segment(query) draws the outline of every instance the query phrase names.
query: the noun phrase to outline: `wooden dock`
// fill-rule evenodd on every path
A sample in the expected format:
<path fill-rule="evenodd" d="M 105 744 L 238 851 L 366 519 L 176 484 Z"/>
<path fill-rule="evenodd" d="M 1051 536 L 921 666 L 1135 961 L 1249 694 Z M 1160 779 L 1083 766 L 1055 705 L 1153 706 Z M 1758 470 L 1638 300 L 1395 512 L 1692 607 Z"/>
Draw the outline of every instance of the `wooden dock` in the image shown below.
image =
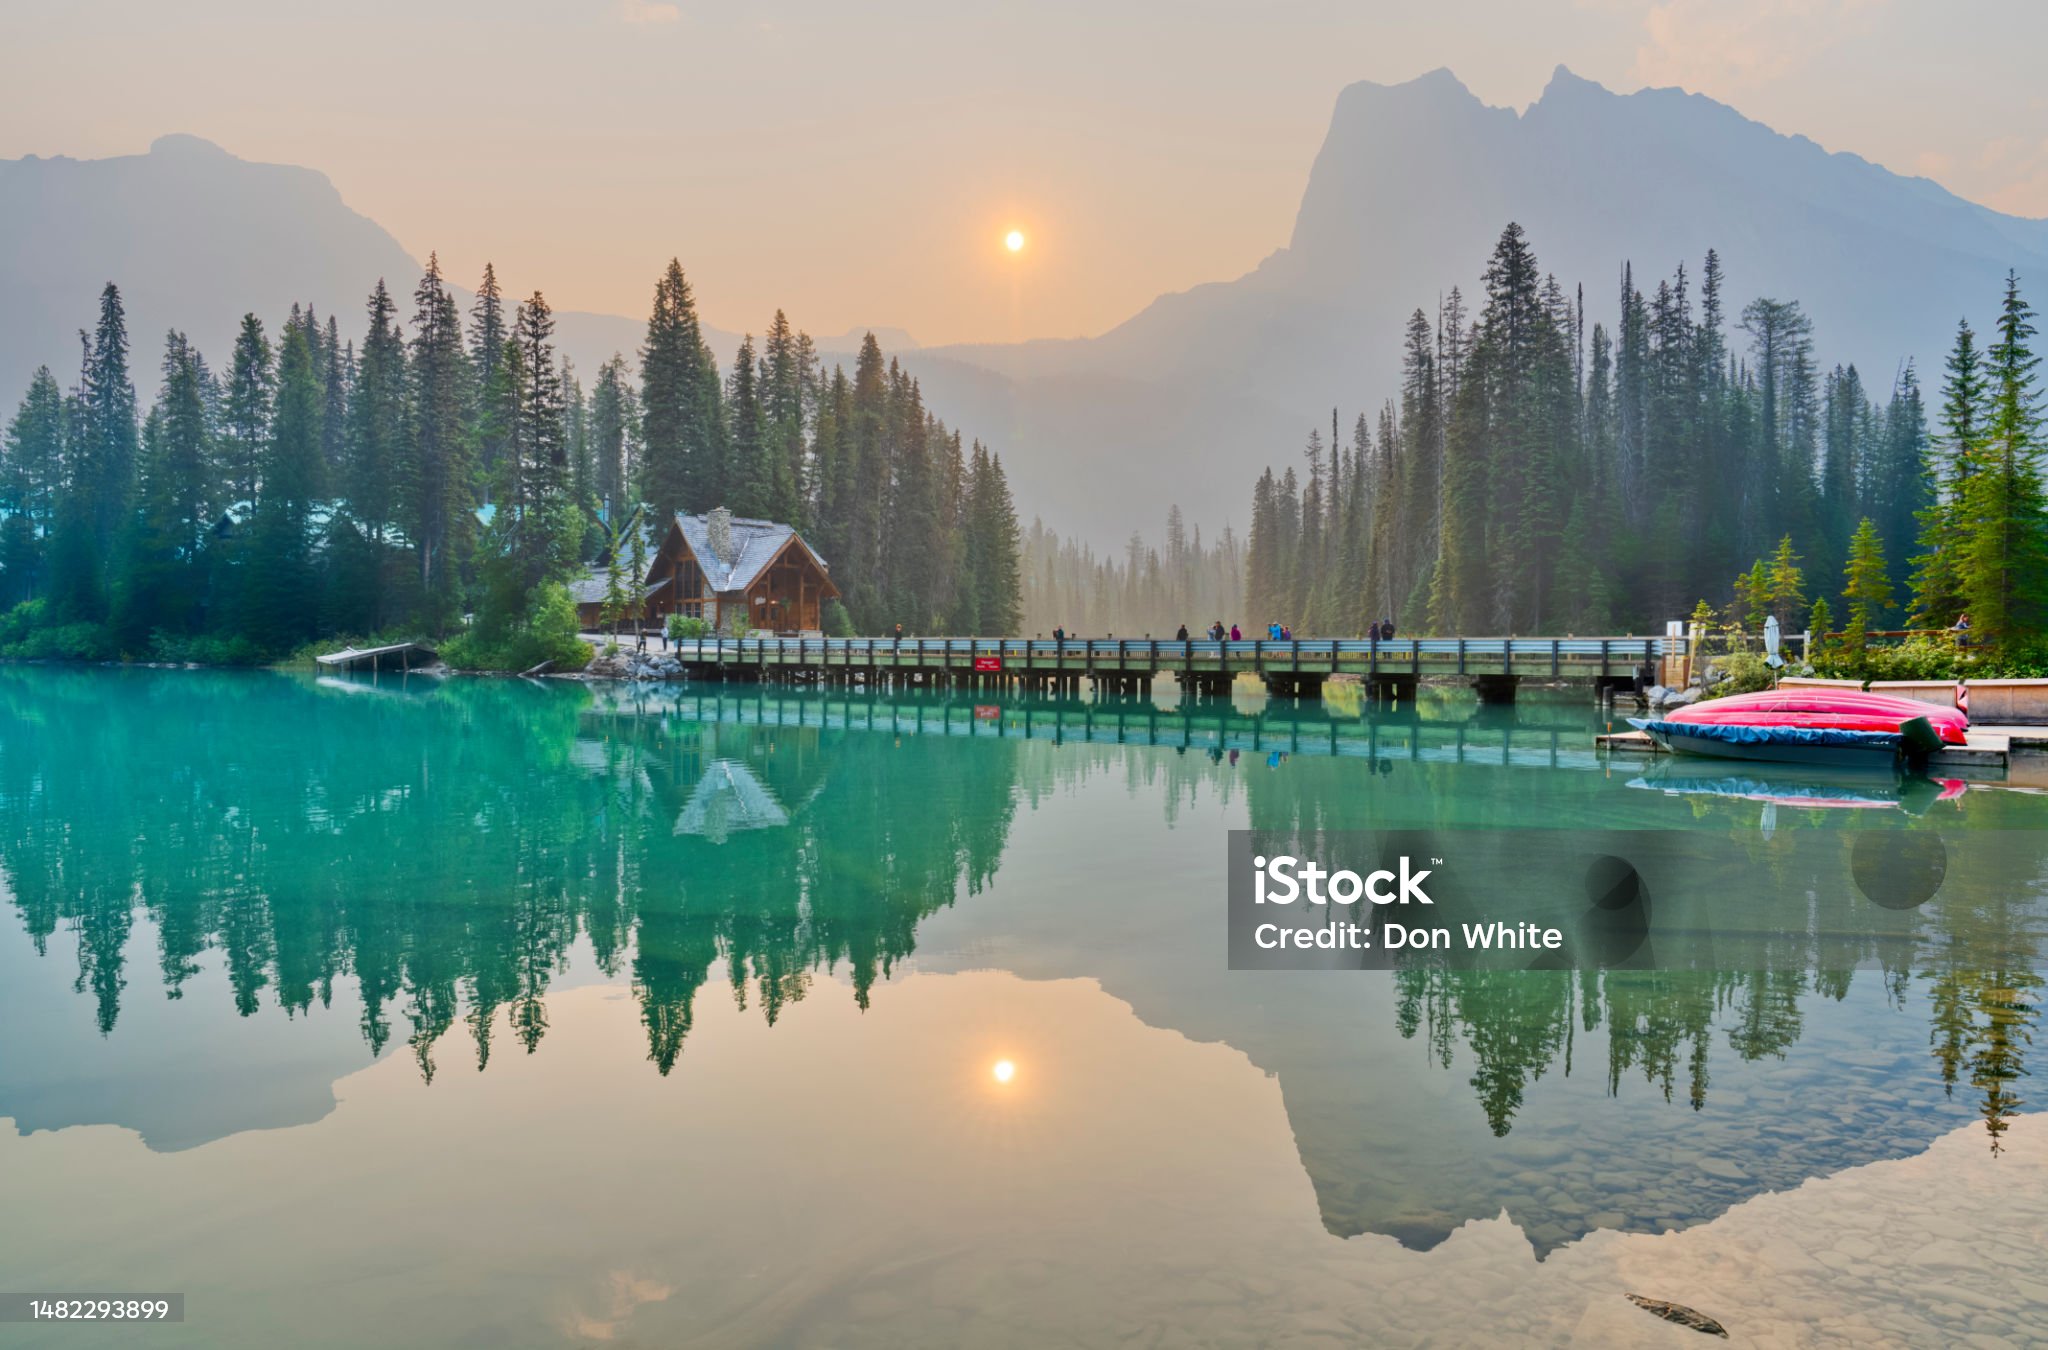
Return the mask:
<path fill-rule="evenodd" d="M 1160 677 L 1172 677 L 1185 693 L 1222 696 L 1238 676 L 1254 676 L 1276 697 L 1317 698 L 1328 678 L 1356 676 L 1375 699 L 1409 703 L 1421 678 L 1468 678 L 1484 702 L 1512 702 L 1520 681 L 1583 682 L 1602 690 L 1627 686 L 1642 661 L 1657 667 L 1685 660 L 1687 639 L 1675 637 L 1616 636 L 1577 638 L 1419 638 L 1384 640 L 1309 639 L 1228 641 L 1160 639 L 810 638 L 725 638 L 677 642 L 669 649 L 692 675 L 716 680 L 964 688 L 1012 688 L 1075 695 L 1085 679 L 1097 693 L 1136 694 Z"/>
<path fill-rule="evenodd" d="M 316 662 L 323 666 L 353 671 L 365 669 L 376 672 L 386 669 L 403 670 L 431 663 L 438 659 L 435 651 L 419 643 L 408 642 L 363 649 L 346 647 L 336 652 L 316 655 Z"/>

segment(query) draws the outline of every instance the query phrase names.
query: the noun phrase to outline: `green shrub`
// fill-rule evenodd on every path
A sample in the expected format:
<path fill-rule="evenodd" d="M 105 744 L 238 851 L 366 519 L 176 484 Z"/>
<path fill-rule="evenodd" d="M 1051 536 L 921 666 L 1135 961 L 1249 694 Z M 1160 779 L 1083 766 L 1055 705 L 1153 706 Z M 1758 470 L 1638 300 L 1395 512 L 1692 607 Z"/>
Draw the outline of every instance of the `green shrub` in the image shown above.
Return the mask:
<path fill-rule="evenodd" d="M 148 651 L 149 660 L 212 666 L 252 666 L 264 664 L 268 654 L 244 636 L 227 637 L 207 635 L 181 636 L 158 632 L 153 634 Z"/>
<path fill-rule="evenodd" d="M 0 652 L 26 639 L 30 633 L 43 626 L 47 609 L 46 602 L 41 599 L 32 599 L 18 604 L 0 615 Z"/>
<path fill-rule="evenodd" d="M 692 617 L 679 614 L 670 614 L 666 621 L 666 634 L 670 640 L 695 640 L 710 635 L 709 623 L 701 617 Z"/>
<path fill-rule="evenodd" d="M 487 636 L 474 629 L 443 643 L 440 655 L 452 667 L 465 670 L 524 671 L 551 661 L 553 671 L 582 670 L 593 656 L 592 648 L 579 637 L 575 606 L 565 586 L 549 582 L 534 590 L 520 623 L 497 635 Z"/>
<path fill-rule="evenodd" d="M 1736 652 L 1714 658 L 1710 663 L 1704 699 L 1758 691 L 1771 688 L 1775 682 L 1776 674 L 1759 653 Z"/>
<path fill-rule="evenodd" d="M 1894 645 L 1868 646 L 1858 650 L 1846 644 L 1831 644 L 1816 656 L 1816 670 L 1824 677 L 1867 681 L 1951 679 L 1964 672 L 1984 676 L 1983 658 L 1959 649 L 1949 635 L 1926 635 L 1913 637 Z"/>
<path fill-rule="evenodd" d="M 857 634 L 849 612 L 841 601 L 835 598 L 826 601 L 821 612 L 821 625 L 827 636 L 838 638 L 851 638 Z"/>
<path fill-rule="evenodd" d="M 104 625 L 86 622 L 48 627 L 32 628 L 17 640 L 0 647 L 0 657 L 17 660 L 100 662 L 116 659 L 120 653 L 112 635 Z"/>

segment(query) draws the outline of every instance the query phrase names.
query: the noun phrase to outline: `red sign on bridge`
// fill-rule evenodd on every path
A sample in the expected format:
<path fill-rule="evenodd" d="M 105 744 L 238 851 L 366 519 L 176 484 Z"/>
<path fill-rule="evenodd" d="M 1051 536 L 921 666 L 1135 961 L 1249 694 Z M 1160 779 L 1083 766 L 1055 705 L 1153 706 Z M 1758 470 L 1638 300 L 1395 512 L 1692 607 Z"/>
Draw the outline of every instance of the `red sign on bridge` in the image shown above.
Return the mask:
<path fill-rule="evenodd" d="M 1000 672 L 1003 668 L 1003 658 L 998 655 L 978 655 L 973 658 L 972 667 L 975 672 Z"/>

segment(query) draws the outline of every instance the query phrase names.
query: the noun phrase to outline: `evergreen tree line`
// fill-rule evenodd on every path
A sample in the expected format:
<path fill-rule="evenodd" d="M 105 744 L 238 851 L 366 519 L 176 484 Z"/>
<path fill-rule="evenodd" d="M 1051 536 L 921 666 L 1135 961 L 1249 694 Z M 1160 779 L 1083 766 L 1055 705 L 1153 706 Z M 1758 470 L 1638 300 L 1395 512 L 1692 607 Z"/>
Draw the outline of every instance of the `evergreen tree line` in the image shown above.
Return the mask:
<path fill-rule="evenodd" d="M 1944 391 L 1943 436 L 1932 440 L 1914 363 L 1902 362 L 1880 395 L 1852 364 L 1824 368 L 1815 354 L 1812 322 L 1797 301 L 1756 298 L 1730 320 L 1719 255 L 1707 253 L 1696 289 L 1684 266 L 1646 292 L 1622 266 L 1616 327 L 1587 322 L 1585 294 L 1542 272 L 1522 228 L 1509 223 L 1491 254 L 1476 315 L 1454 287 L 1431 315 L 1419 308 L 1407 322 L 1400 393 L 1338 440 L 1339 417 L 1309 435 L 1306 472 L 1268 469 L 1254 487 L 1246 602 L 1257 623 L 1285 622 L 1302 632 L 1350 634 L 1390 617 L 1409 633 L 1536 633 L 1656 631 L 1706 598 L 1747 613 L 1749 583 L 1782 548 L 1801 577 L 1844 577 L 1842 589 L 1822 588 L 1877 627 L 1900 618 L 1946 626 L 1968 607 L 1978 627 L 2032 633 L 2041 629 L 2042 515 L 2030 316 L 2012 280 L 1996 349 L 1980 356 L 1964 324 Z M 1804 593 L 1769 606 L 1789 628 L 1806 618 Z"/>
<path fill-rule="evenodd" d="M 717 508 L 794 523 L 829 561 L 848 599 L 840 628 L 1014 632 L 1020 605 L 1020 531 L 999 457 L 952 431 L 924 408 L 918 386 L 867 337 L 851 373 L 824 369 L 811 342 L 778 311 L 758 351 L 750 336 L 723 377 L 705 341 L 681 267 L 672 261 L 658 285 L 638 372 L 614 354 L 586 388 L 554 347 L 552 310 L 541 293 L 510 303 L 488 265 L 466 322 L 435 258 L 428 262 L 407 325 L 381 279 L 369 296 L 361 341 L 296 304 L 275 335 L 253 314 L 243 319 L 225 371 L 217 371 L 180 331 L 167 333 L 155 402 L 139 409 L 122 296 L 110 282 L 70 390 L 39 368 L 0 445 L 0 603 L 0 644 L 19 654 L 102 657 L 124 654 L 254 661 L 331 633 L 448 633 L 473 614 L 472 638 L 494 650 L 523 630 L 572 636 L 574 617 L 560 584 L 619 549 L 634 522 Z"/>
<path fill-rule="evenodd" d="M 1204 544 L 1199 526 L 1189 528 L 1177 504 L 1169 508 L 1163 547 L 1150 546 L 1134 531 L 1121 557 L 1096 555 L 1085 543 L 1062 538 L 1035 519 L 1023 540 L 1022 632 L 1045 635 L 1059 627 L 1071 634 L 1171 637 L 1183 623 L 1198 638 L 1218 620 L 1227 626 L 1236 620 L 1243 589 L 1242 550 L 1228 525 L 1213 544 Z"/>

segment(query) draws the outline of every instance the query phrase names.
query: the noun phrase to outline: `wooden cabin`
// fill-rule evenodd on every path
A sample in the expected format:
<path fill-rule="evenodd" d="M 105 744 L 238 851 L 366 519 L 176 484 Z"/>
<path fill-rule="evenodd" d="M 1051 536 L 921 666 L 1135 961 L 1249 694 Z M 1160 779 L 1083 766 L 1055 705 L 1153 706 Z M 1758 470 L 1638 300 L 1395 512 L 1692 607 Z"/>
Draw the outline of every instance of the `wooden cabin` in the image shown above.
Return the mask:
<path fill-rule="evenodd" d="M 788 524 L 733 516 L 721 510 L 697 515 L 677 514 L 654 550 L 647 575 L 642 580 L 642 617 L 652 629 L 662 626 L 672 613 L 706 620 L 713 632 L 730 634 L 743 615 L 752 631 L 790 633 L 821 631 L 823 602 L 840 596 L 825 563 Z M 606 586 L 602 572 L 588 575 L 573 586 L 580 620 L 588 632 L 599 627 Z"/>
<path fill-rule="evenodd" d="M 604 607 L 609 588 L 609 578 L 604 570 L 592 569 L 568 585 L 577 610 L 579 630 L 595 634 L 606 629 Z M 649 615 L 648 604 L 653 594 L 643 586 L 641 596 L 641 607 L 637 614 L 630 600 L 622 609 L 619 619 L 620 630 L 630 632 L 636 617 L 644 619 Z M 632 588 L 629 578 L 624 588 L 630 597 Z"/>

